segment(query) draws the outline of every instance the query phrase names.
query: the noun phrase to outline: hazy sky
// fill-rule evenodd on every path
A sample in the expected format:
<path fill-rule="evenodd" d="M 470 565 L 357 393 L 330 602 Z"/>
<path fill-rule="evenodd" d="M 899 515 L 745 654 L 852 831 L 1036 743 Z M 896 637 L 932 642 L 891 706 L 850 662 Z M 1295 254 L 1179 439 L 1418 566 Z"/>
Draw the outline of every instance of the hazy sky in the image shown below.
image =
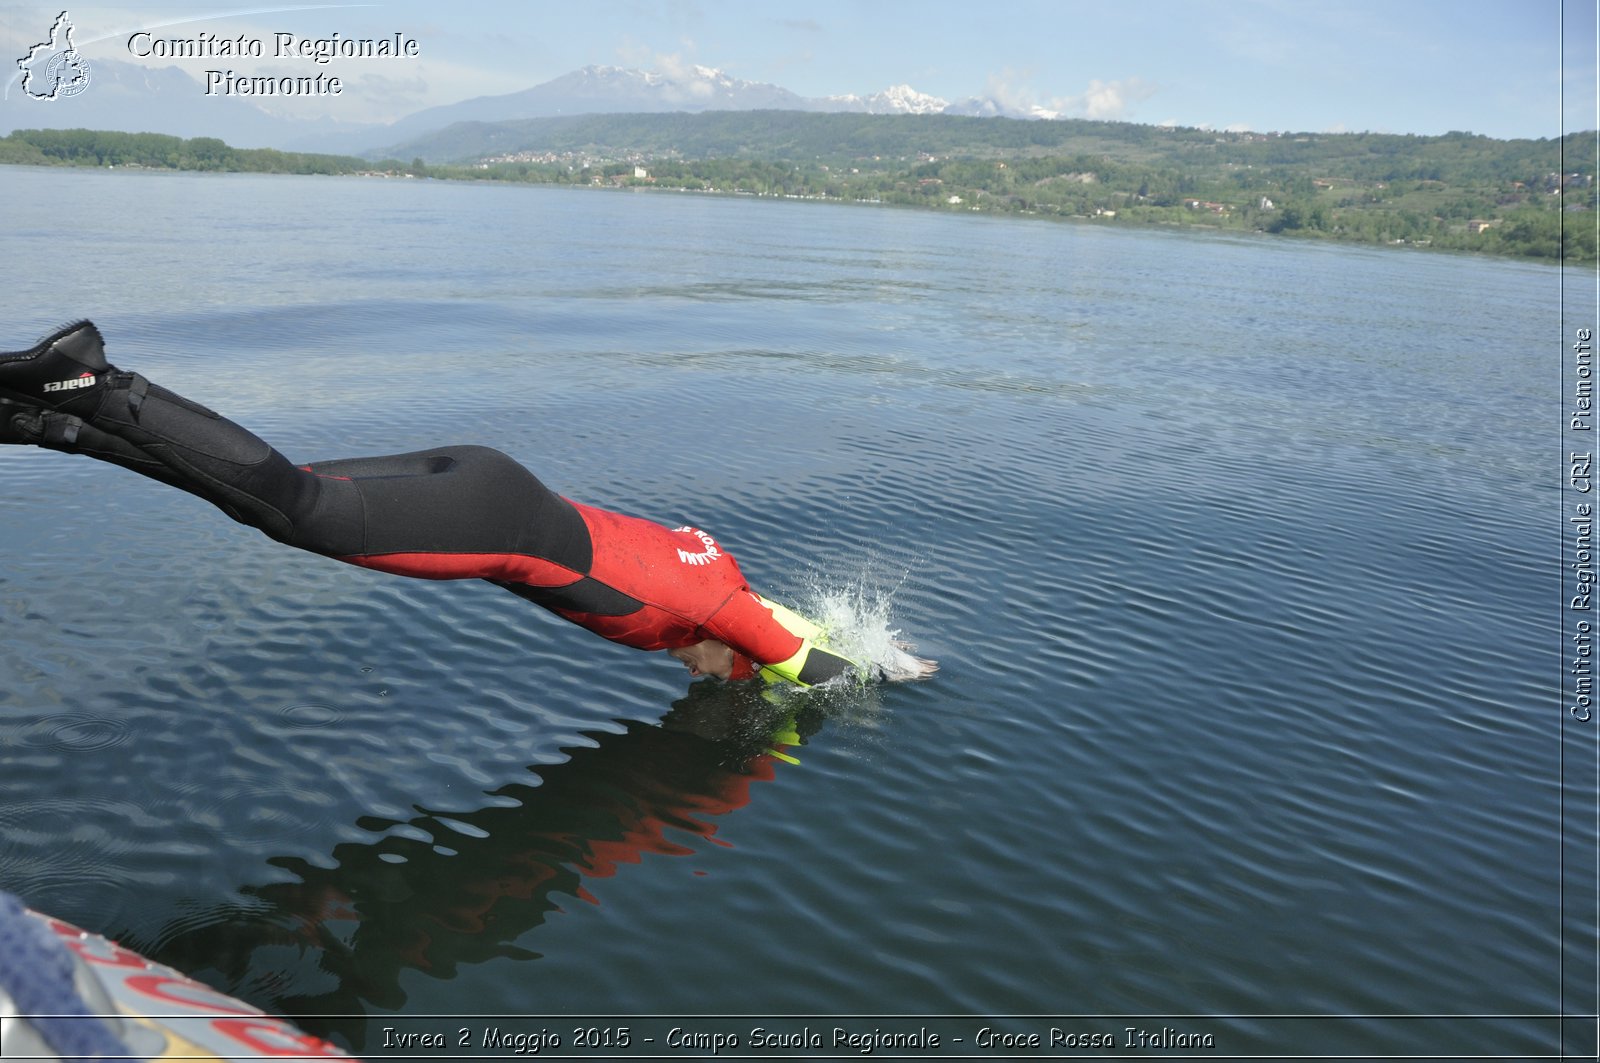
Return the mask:
<path fill-rule="evenodd" d="M 159 37 L 248 36 L 265 41 L 269 55 L 259 60 L 214 58 L 175 63 L 199 78 L 206 68 L 227 67 L 239 73 L 315 73 L 308 59 L 271 59 L 273 35 L 375 37 L 401 33 L 419 40 L 421 55 L 405 60 L 335 60 L 324 68 L 345 80 L 344 95 L 314 104 L 351 120 L 390 120 L 427 106 L 524 89 L 591 63 L 661 70 L 704 64 L 745 80 L 775 83 L 806 96 L 873 92 L 899 83 L 953 101 L 976 95 L 1047 106 L 1072 116 L 1254 130 L 1432 133 L 1465 130 L 1500 137 L 1553 136 L 1596 125 L 1596 2 L 1592 0 L 1147 0 L 1137 3 L 904 0 L 772 2 L 765 0 L 559 0 L 391 0 L 364 4 L 314 5 L 141 3 L 68 5 L 78 48 L 88 57 L 171 66 L 172 60 L 132 56 L 127 38 L 142 28 Z M 63 4 L 8 0 L 0 13 L 7 68 L 46 32 Z"/>

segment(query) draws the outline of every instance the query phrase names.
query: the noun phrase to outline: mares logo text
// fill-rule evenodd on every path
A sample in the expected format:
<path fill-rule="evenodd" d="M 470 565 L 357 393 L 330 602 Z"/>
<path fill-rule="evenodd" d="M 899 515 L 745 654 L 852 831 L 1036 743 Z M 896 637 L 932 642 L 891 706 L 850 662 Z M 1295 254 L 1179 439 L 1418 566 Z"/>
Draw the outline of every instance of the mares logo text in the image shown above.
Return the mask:
<path fill-rule="evenodd" d="M 91 387 L 96 383 L 96 376 L 92 373 L 85 373 L 76 378 L 45 383 L 42 388 L 42 392 L 50 393 L 80 389 Z"/>

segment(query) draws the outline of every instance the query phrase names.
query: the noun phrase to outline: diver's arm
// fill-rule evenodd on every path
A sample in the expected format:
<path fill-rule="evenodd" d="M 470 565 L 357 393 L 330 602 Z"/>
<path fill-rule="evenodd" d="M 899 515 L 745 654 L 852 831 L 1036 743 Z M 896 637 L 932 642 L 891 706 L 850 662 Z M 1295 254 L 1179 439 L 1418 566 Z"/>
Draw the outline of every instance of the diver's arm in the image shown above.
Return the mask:
<path fill-rule="evenodd" d="M 763 678 L 769 681 L 781 680 L 803 686 L 813 686 L 846 675 L 864 676 L 863 670 L 850 660 L 816 644 L 824 635 L 816 624 L 781 605 L 742 588 L 731 596 L 702 629 L 708 636 L 719 640 L 756 663 Z"/>
<path fill-rule="evenodd" d="M 788 660 L 763 666 L 760 671 L 763 678 L 770 680 L 782 680 L 808 687 L 822 684 L 844 676 L 859 676 L 861 672 L 854 662 L 830 651 L 811 644 L 809 640 L 805 640 L 801 651 Z"/>

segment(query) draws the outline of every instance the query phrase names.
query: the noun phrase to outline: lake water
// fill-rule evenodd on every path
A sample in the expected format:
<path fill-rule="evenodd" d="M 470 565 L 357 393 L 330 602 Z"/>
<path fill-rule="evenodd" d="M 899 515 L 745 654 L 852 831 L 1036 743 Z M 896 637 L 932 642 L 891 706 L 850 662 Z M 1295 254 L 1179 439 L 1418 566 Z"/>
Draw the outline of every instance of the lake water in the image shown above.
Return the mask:
<path fill-rule="evenodd" d="M 1381 249 L 771 201 L 376 180 L 59 171 L 0 167 L 10 265 L 0 346 L 20 349 L 62 320 L 89 315 L 104 329 L 112 360 L 233 416 L 304 462 L 470 441 L 503 448 L 572 498 L 715 533 L 762 592 L 810 609 L 881 610 L 943 668 L 932 682 L 780 701 L 687 677 L 672 660 L 609 645 L 493 587 L 388 578 L 282 548 L 187 496 L 84 458 L 13 447 L 0 450 L 0 885 L 31 905 L 112 937 L 372 1058 L 387 1055 L 384 1030 L 551 1029 L 570 1051 L 582 1016 L 661 1040 L 671 1031 L 779 1029 L 936 1030 L 944 1053 L 978 1049 L 980 1030 L 1211 1034 L 1214 1055 L 1534 1055 L 1558 1051 L 1565 939 L 1588 940 L 1595 926 L 1563 882 L 1558 350 L 1562 273 L 1552 267 Z"/>

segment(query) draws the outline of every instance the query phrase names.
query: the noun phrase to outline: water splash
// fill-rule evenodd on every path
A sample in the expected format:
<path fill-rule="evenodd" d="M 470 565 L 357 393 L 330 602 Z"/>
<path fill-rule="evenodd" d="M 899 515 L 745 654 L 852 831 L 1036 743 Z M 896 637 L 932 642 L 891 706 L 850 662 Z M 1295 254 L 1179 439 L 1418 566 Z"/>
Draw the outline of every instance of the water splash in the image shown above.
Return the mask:
<path fill-rule="evenodd" d="M 888 584 L 875 576 L 870 568 L 843 579 L 812 574 L 800 596 L 800 610 L 824 629 L 827 647 L 865 666 L 874 678 L 894 682 L 926 678 L 938 665 L 914 655 L 915 646 L 895 624 L 893 609 L 894 595 L 906 578 L 906 572 Z"/>

